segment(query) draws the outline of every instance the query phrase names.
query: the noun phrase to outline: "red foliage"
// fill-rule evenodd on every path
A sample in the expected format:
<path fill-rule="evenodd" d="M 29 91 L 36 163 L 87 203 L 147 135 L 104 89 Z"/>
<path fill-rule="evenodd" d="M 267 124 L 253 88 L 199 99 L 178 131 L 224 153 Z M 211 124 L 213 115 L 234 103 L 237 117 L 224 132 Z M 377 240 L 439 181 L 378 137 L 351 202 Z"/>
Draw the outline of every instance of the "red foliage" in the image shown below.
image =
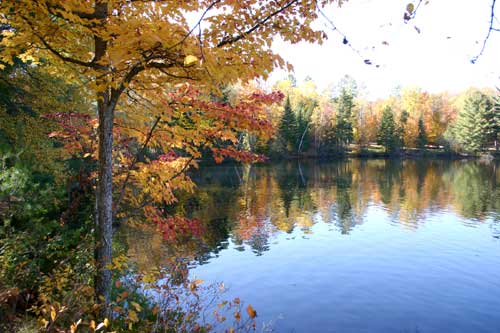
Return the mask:
<path fill-rule="evenodd" d="M 92 118 L 90 115 L 72 112 L 60 112 L 46 115 L 43 117 L 53 121 L 62 128 L 49 134 L 49 138 L 55 138 L 63 142 L 66 150 L 73 155 L 80 155 L 84 157 L 95 155 L 97 140 L 97 134 L 94 132 L 98 122 L 96 118 Z"/>
<path fill-rule="evenodd" d="M 172 241 L 176 240 L 180 236 L 188 235 L 196 237 L 200 237 L 203 232 L 203 227 L 201 223 L 198 219 L 190 219 L 179 216 L 166 216 L 162 210 L 151 206 L 145 207 L 145 213 L 147 218 L 158 226 L 158 228 L 161 233 L 164 240 Z"/>
<path fill-rule="evenodd" d="M 212 148 L 213 156 L 216 163 L 221 163 L 227 156 L 241 162 L 247 163 L 258 162 L 263 162 L 267 160 L 267 157 L 247 151 L 238 150 L 231 146 L 224 148 Z"/>

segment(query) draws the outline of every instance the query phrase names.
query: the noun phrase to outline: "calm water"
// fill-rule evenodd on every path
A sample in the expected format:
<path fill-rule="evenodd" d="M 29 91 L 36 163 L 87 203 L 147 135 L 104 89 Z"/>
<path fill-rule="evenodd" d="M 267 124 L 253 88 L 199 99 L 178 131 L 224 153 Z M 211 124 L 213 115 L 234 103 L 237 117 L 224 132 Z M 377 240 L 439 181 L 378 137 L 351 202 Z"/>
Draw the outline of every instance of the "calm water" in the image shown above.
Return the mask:
<path fill-rule="evenodd" d="M 340 163 L 288 163 L 260 166 L 221 166 L 205 168 L 193 177 L 200 185 L 195 196 L 185 197 L 176 209 L 202 221 L 205 229 L 203 239 L 170 246 L 159 234 L 127 233 L 129 254 L 143 268 L 164 264 L 174 254 L 191 259 L 185 267 L 190 276 L 214 282 L 223 281 L 229 289 L 227 297 L 238 296 L 257 309 L 260 321 L 275 323 L 275 331 L 283 332 L 500 332 L 500 166 L 476 162 L 353 160 Z"/>

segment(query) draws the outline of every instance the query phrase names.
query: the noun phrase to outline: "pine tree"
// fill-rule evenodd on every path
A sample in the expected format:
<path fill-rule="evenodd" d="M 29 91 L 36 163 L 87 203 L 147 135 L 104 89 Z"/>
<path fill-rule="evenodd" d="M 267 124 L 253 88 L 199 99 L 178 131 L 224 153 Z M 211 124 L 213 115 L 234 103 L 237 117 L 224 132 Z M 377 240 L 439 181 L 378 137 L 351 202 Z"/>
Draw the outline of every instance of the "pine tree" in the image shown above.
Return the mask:
<path fill-rule="evenodd" d="M 494 104 L 490 109 L 489 116 L 490 122 L 492 125 L 492 132 L 489 139 L 493 142 L 494 145 L 496 150 L 499 150 L 498 139 L 500 132 L 500 95 L 497 95 L 494 100 Z"/>
<path fill-rule="evenodd" d="M 459 112 L 454 131 L 455 138 L 466 151 L 475 152 L 480 151 L 493 135 L 498 127 L 498 121 L 493 108 L 490 98 L 484 94 L 479 92 L 476 92 L 469 97 L 465 102 L 464 108 Z"/>
<path fill-rule="evenodd" d="M 423 149 L 427 143 L 427 137 L 424 125 L 423 117 L 422 116 L 419 118 L 418 125 L 418 131 L 417 142 L 417 146 L 419 149 Z"/>
<path fill-rule="evenodd" d="M 400 113 L 399 125 L 397 131 L 398 146 L 403 147 L 405 146 L 405 142 L 404 137 L 405 132 L 409 116 L 409 114 L 406 110 L 402 110 L 401 115 Z"/>
<path fill-rule="evenodd" d="M 341 81 L 339 85 L 340 93 L 336 100 L 337 108 L 337 112 L 335 128 L 335 134 L 337 149 L 344 150 L 346 145 L 350 143 L 354 139 L 352 116 L 354 105 L 354 101 L 357 91 L 357 86 L 355 80 L 348 76 L 345 76 Z"/>
<path fill-rule="evenodd" d="M 397 149 L 398 145 L 398 137 L 396 129 L 396 125 L 393 114 L 392 110 L 388 105 L 384 109 L 381 120 L 377 136 L 377 140 L 379 144 L 384 146 L 386 152 L 392 152 Z"/>
<path fill-rule="evenodd" d="M 297 133 L 298 129 L 297 124 L 297 120 L 291 106 L 290 99 L 288 95 L 285 102 L 284 110 L 279 127 L 279 138 L 282 143 L 283 147 L 285 153 L 295 152 L 296 145 L 297 141 Z"/>

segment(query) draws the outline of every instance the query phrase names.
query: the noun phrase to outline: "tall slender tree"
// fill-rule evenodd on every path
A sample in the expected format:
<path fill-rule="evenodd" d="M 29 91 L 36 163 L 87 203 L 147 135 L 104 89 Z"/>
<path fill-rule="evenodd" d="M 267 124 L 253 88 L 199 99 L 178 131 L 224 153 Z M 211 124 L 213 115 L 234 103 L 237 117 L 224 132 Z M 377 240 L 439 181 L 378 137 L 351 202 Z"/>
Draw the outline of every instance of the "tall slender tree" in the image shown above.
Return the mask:
<path fill-rule="evenodd" d="M 424 125 L 424 121 L 422 116 L 421 116 L 418 121 L 418 128 L 417 143 L 417 147 L 421 149 L 425 148 L 425 147 L 427 143 L 427 137 Z"/>
<path fill-rule="evenodd" d="M 353 119 L 354 99 L 356 95 L 357 87 L 356 82 L 350 76 L 345 76 L 341 81 L 339 85 L 339 96 L 335 99 L 337 108 L 336 116 L 335 133 L 336 141 L 338 150 L 344 151 L 346 147 L 353 139 Z"/>
<path fill-rule="evenodd" d="M 278 133 L 282 144 L 283 149 L 285 153 L 291 153 L 295 152 L 296 147 L 297 143 L 298 133 L 297 119 L 291 105 L 290 98 L 288 95 L 285 101 L 284 110 L 279 127 Z"/>
<path fill-rule="evenodd" d="M 398 134 L 398 138 L 399 144 L 401 147 L 405 147 L 406 142 L 404 136 L 408 121 L 409 115 L 407 111 L 406 110 L 402 110 L 400 116 L 398 130 L 397 128 Z"/>
<path fill-rule="evenodd" d="M 398 144 L 398 137 L 396 129 L 396 124 L 394 119 L 394 115 L 391 108 L 388 106 L 386 106 L 383 111 L 383 112 L 377 136 L 377 140 L 380 145 L 384 146 L 386 152 L 394 152 L 398 147 L 397 142 Z"/>

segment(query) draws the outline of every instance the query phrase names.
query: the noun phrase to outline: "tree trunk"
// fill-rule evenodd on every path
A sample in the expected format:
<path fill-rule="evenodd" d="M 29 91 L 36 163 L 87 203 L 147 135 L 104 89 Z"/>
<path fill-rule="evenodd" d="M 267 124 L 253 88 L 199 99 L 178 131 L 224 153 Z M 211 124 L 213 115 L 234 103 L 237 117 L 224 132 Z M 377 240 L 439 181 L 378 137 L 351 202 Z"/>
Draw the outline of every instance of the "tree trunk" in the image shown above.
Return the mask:
<path fill-rule="evenodd" d="M 98 147 L 98 178 L 96 198 L 96 210 L 97 210 L 95 255 L 96 263 L 95 290 L 96 304 L 100 304 L 100 315 L 107 318 L 109 313 L 110 293 L 112 284 L 110 266 L 112 262 L 112 221 L 113 217 L 112 196 L 112 163 L 113 141 L 113 131 L 114 111 L 117 99 L 113 91 L 107 84 L 105 75 L 101 75 L 97 80 L 99 91 L 97 94 L 97 105 L 99 122 L 98 133 L 99 138 Z M 107 42 L 100 36 L 94 35 L 94 61 L 97 63 L 105 56 L 107 48 Z M 100 25 L 105 26 L 108 13 L 108 5 L 106 1 L 96 1 L 95 10 L 96 17 L 100 19 Z M 102 74 L 106 74 L 109 68 L 105 67 L 102 70 Z"/>
<path fill-rule="evenodd" d="M 99 167 L 98 172 L 99 176 L 97 192 L 97 215 L 98 223 L 97 234 L 96 255 L 97 273 L 95 283 L 95 294 L 97 299 L 97 303 L 102 305 L 101 311 L 101 315 L 105 316 L 107 312 L 107 306 L 110 302 L 111 278 L 111 273 L 109 266 L 112 261 L 112 221 L 113 217 L 112 196 L 112 162 L 113 140 L 113 124 L 115 103 L 110 100 L 111 93 L 107 92 L 99 95 L 98 105 L 99 125 Z"/>
<path fill-rule="evenodd" d="M 309 127 L 309 124 L 311 123 L 308 123 L 301 136 L 300 142 L 298 148 L 297 153 L 300 154 L 304 138 L 307 131 Z"/>

